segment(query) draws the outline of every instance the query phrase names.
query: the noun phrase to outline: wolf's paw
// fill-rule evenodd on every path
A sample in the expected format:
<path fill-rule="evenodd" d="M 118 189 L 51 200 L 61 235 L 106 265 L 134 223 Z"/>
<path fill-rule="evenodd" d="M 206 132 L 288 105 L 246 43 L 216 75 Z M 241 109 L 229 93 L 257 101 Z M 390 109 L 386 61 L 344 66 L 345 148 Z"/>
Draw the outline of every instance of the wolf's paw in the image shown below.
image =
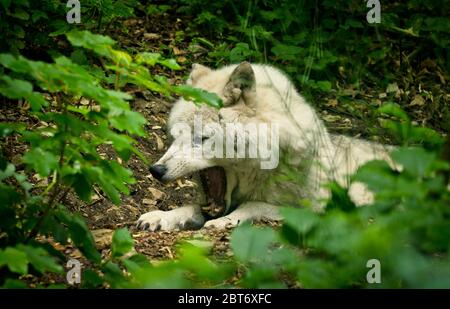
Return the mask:
<path fill-rule="evenodd" d="M 179 224 L 178 219 L 169 212 L 168 212 L 158 210 L 150 212 L 141 215 L 137 222 L 137 226 L 139 229 L 152 231 L 163 230 L 172 230 L 176 229 Z"/>
<path fill-rule="evenodd" d="M 240 224 L 240 220 L 238 220 L 231 218 L 224 216 L 226 217 L 221 217 L 216 219 L 210 220 L 205 223 L 204 228 L 211 229 L 213 228 L 218 229 L 224 229 L 234 227 Z"/>
<path fill-rule="evenodd" d="M 138 219 L 137 224 L 137 228 L 144 230 L 155 231 L 159 230 L 164 231 L 179 230 L 196 229 L 200 228 L 204 222 L 203 216 L 201 214 L 193 213 L 188 209 L 179 208 L 169 211 L 162 211 L 158 210 L 149 212 L 144 214 Z"/>

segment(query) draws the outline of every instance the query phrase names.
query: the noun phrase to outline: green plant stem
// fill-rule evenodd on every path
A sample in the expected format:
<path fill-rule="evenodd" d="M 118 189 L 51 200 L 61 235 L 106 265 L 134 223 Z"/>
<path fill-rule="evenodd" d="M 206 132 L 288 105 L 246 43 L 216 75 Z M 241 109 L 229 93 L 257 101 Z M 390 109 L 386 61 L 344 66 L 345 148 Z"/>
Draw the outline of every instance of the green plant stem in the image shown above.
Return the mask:
<path fill-rule="evenodd" d="M 71 187 L 67 187 L 63 194 L 59 200 L 57 198 L 60 191 L 60 176 L 55 169 L 54 177 L 52 182 L 44 193 L 50 191 L 53 187 L 53 192 L 48 203 L 48 205 L 41 216 L 38 221 L 30 232 L 26 240 L 28 242 L 35 238 L 39 232 L 41 228 L 42 224 L 49 213 L 54 208 L 58 201 L 64 198 L 68 193 Z M 57 105 L 62 109 L 62 114 L 67 114 L 67 101 L 63 100 L 59 94 L 57 97 L 59 101 Z M 61 145 L 59 163 L 59 169 L 61 169 L 64 162 L 64 156 L 65 150 L 67 143 L 63 142 Z M 66 122 L 63 129 L 63 132 L 67 132 L 68 126 Z"/>

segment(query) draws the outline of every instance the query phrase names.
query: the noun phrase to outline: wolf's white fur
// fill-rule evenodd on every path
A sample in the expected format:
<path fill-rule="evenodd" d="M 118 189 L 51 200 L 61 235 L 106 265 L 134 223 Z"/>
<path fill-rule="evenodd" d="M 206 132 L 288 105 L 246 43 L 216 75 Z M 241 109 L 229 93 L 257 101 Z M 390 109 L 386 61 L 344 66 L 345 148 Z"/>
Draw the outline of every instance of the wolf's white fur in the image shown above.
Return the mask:
<path fill-rule="evenodd" d="M 215 70 L 199 65 L 194 66 L 187 83 L 199 88 L 218 94 L 227 106 L 219 110 L 205 105 L 198 107 L 194 103 L 181 99 L 175 104 L 170 114 L 168 123 L 169 131 L 176 123 L 183 122 L 192 126 L 195 114 L 200 114 L 203 118 L 203 123 L 216 122 L 223 124 L 231 122 L 250 123 L 278 123 L 280 157 L 284 163 L 272 170 L 261 170 L 258 159 L 230 159 L 224 158 L 202 159 L 191 159 L 175 156 L 179 148 L 171 146 L 157 163 L 166 166 L 167 171 L 162 180 L 171 180 L 211 166 L 222 166 L 226 171 L 227 186 L 225 199 L 228 206 L 238 203 L 238 208 L 226 216 L 206 222 L 205 227 L 223 228 L 229 225 L 234 226 L 244 221 L 265 218 L 279 220 L 278 205 L 299 205 L 299 201 L 305 199 L 311 201 L 314 208 L 319 211 L 323 208 L 324 202 L 330 195 L 329 191 L 324 185 L 333 179 L 344 186 L 350 185 L 349 190 L 350 197 L 358 205 L 370 203 L 373 197 L 362 183 L 348 183 L 348 177 L 362 164 L 373 159 L 389 160 L 389 147 L 343 136 L 330 135 L 314 110 L 296 90 L 288 78 L 280 70 L 268 65 L 243 63 L 239 66 L 245 73 L 254 72 L 254 83 L 248 87 L 237 88 L 230 84 L 230 79 L 238 66 L 232 65 Z M 162 230 L 183 229 L 194 226 L 200 227 L 204 223 L 199 206 L 193 205 L 166 212 L 157 211 L 144 214 L 139 220 L 139 225 L 152 230 Z M 298 176 L 299 181 L 286 179 L 286 168 Z"/>

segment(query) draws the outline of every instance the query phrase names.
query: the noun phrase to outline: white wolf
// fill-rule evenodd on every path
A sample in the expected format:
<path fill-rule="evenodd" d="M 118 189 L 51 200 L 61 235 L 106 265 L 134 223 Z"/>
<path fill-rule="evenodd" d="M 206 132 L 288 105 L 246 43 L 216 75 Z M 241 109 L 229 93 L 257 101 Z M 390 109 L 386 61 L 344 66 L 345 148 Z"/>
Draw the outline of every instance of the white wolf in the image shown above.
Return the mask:
<path fill-rule="evenodd" d="M 321 210 L 330 193 L 326 185 L 333 180 L 344 186 L 349 186 L 349 195 L 356 205 L 369 204 L 373 197 L 363 184 L 354 182 L 349 184 L 349 176 L 364 162 L 374 159 L 389 160 L 389 147 L 352 138 L 330 135 L 314 110 L 296 90 L 288 78 L 276 68 L 266 65 L 244 62 L 238 65 L 231 65 L 215 70 L 195 63 L 186 84 L 215 93 L 222 99 L 225 107 L 218 109 L 203 104 L 199 106 L 182 98 L 175 103 L 169 117 L 168 126 L 175 140 L 160 160 L 149 168 L 153 176 L 162 181 L 170 181 L 182 176 L 199 172 L 205 199 L 197 204 L 184 206 L 170 211 L 154 211 L 143 214 L 138 221 L 138 227 L 151 230 L 178 230 L 206 227 L 224 228 L 228 226 L 235 226 L 244 221 L 263 219 L 280 220 L 279 206 L 300 205 L 308 200 L 315 210 Z M 187 124 L 188 128 L 193 128 L 196 116 L 202 116 L 202 125 L 211 124 L 222 127 L 229 123 L 278 125 L 279 153 L 280 163 L 274 169 L 261 169 L 262 157 L 250 158 L 225 158 L 215 156 L 211 153 L 200 157 L 179 155 L 182 150 L 177 140 L 188 137 L 192 145 L 209 143 L 213 130 L 203 130 L 201 136 L 191 136 L 191 132 L 186 133 L 174 132 L 174 128 L 180 123 Z M 222 215 L 208 221 L 205 205 Z M 248 132 L 236 132 L 250 145 L 254 136 Z M 262 136 L 270 141 L 273 136 Z"/>

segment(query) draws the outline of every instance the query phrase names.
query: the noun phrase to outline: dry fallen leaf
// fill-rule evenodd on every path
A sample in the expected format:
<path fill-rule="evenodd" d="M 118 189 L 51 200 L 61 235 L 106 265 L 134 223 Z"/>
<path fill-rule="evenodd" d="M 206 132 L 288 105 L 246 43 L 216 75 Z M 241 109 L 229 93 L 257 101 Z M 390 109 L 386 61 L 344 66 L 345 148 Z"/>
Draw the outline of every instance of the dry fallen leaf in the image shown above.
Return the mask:
<path fill-rule="evenodd" d="M 161 36 L 159 34 L 155 33 L 144 33 L 144 38 L 148 40 L 156 40 L 160 38 Z"/>
<path fill-rule="evenodd" d="M 179 56 L 181 57 L 177 57 L 177 62 L 181 63 L 185 63 L 187 60 L 187 58 L 183 56 Z"/>
<path fill-rule="evenodd" d="M 424 99 L 421 95 L 417 94 L 416 94 L 410 104 L 410 106 L 423 106 L 425 104 L 425 100 Z"/>
<path fill-rule="evenodd" d="M 338 104 L 338 100 L 336 99 L 329 99 L 326 105 L 326 106 L 331 107 L 336 107 Z"/>
<path fill-rule="evenodd" d="M 158 200 L 162 200 L 164 198 L 165 194 L 165 193 L 155 188 L 151 187 L 148 188 L 148 189 L 151 193 L 154 199 L 158 201 Z"/>
<path fill-rule="evenodd" d="M 152 199 L 144 198 L 142 201 L 142 202 L 144 205 L 148 205 L 152 206 L 156 205 L 156 201 Z"/>
<path fill-rule="evenodd" d="M 80 104 L 85 106 L 90 104 L 90 100 L 87 99 L 83 97 L 80 102 Z"/>
<path fill-rule="evenodd" d="M 395 97 L 399 97 L 401 93 L 401 90 L 399 88 L 397 83 L 395 82 L 388 85 L 386 89 L 386 93 L 395 93 Z"/>
<path fill-rule="evenodd" d="M 185 54 L 185 52 L 180 50 L 178 47 L 174 46 L 173 49 L 172 47 L 174 55 L 180 55 Z"/>
<path fill-rule="evenodd" d="M 178 188 L 191 187 L 196 187 L 197 184 L 196 183 L 186 179 L 186 181 L 185 179 L 183 184 L 183 181 L 181 179 L 177 179 L 176 182 L 177 182 L 177 186 L 179 186 L 174 190 L 180 189 Z"/>
<path fill-rule="evenodd" d="M 337 115 L 325 115 L 321 117 L 327 122 L 333 122 L 337 121 L 341 119 L 341 117 Z"/>
<path fill-rule="evenodd" d="M 443 75 L 438 69 L 436 72 L 439 78 L 441 83 L 445 85 L 446 83 L 445 77 Z"/>
<path fill-rule="evenodd" d="M 157 144 L 157 150 L 159 150 L 159 151 L 164 149 L 164 143 L 160 137 L 154 132 L 151 133 L 154 135 L 154 136 L 156 140 Z"/>
<path fill-rule="evenodd" d="M 95 230 L 92 230 L 92 234 L 94 238 L 97 249 L 101 250 L 107 247 L 109 247 L 112 241 L 112 236 L 114 231 L 110 229 L 99 229 Z"/>
<path fill-rule="evenodd" d="M 134 215 L 139 215 L 140 212 L 139 211 L 137 208 L 131 205 L 123 205 L 122 207 L 127 209 Z"/>

